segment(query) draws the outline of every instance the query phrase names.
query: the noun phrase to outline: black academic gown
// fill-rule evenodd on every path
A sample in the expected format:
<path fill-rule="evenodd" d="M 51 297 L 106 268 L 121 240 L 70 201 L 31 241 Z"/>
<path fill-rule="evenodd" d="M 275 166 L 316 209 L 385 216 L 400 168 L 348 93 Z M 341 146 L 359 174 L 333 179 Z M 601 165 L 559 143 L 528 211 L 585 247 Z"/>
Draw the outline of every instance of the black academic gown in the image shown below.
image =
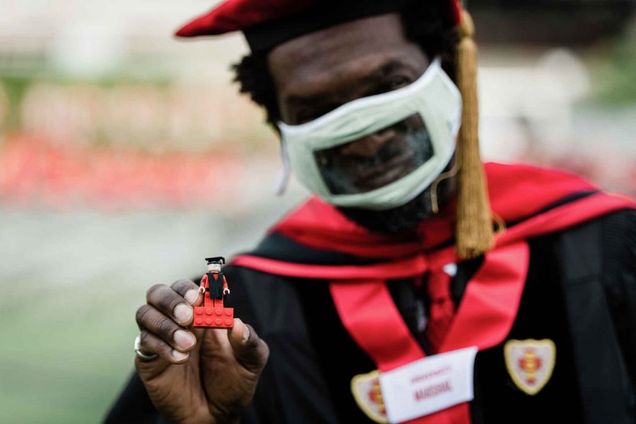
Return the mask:
<path fill-rule="evenodd" d="M 636 211 L 620 211 L 564 231 L 529 240 L 530 265 L 518 315 L 507 339 L 550 339 L 556 344 L 556 361 L 552 377 L 538 394 L 531 396 L 518 389 L 505 368 L 503 343 L 478 353 L 475 368 L 475 398 L 470 404 L 472 423 L 636 423 Z M 375 364 L 353 341 L 340 322 L 326 282 L 285 278 L 235 266 L 226 266 L 224 270 L 233 291 L 226 302 L 235 308 L 235 315 L 252 324 L 270 347 L 270 359 L 263 373 L 252 404 L 242 417 L 244 423 L 358 423 L 371 422 L 355 403 L 350 388 L 351 377 L 374 370 Z M 107 423 L 136 422 L 156 423 L 165 422 L 153 408 L 139 379 L 134 374 L 106 418 Z M 417 325 L 423 306 L 426 311 L 427 299 L 409 280 L 389 281 L 391 295 L 409 328 L 425 349 L 429 349 Z M 286 256 L 291 260 L 330 264 L 351 262 L 350 258 L 304 248 L 280 235 L 265 241 L 256 251 L 259 255 Z M 457 303 L 461 302 L 466 283 L 481 264 L 478 259 L 461 263 L 452 284 L 452 293 Z"/>

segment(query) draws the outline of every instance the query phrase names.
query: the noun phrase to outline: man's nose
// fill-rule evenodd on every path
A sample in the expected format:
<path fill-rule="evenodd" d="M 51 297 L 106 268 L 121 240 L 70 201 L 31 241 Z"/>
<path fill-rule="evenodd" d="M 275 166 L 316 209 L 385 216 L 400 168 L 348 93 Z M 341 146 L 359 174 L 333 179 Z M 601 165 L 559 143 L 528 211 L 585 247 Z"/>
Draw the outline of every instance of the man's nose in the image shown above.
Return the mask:
<path fill-rule="evenodd" d="M 386 128 L 357 140 L 343 146 L 340 152 L 345 155 L 353 155 L 369 157 L 376 155 L 382 148 L 386 144 L 392 140 L 396 135 L 395 129 L 390 128 Z"/>

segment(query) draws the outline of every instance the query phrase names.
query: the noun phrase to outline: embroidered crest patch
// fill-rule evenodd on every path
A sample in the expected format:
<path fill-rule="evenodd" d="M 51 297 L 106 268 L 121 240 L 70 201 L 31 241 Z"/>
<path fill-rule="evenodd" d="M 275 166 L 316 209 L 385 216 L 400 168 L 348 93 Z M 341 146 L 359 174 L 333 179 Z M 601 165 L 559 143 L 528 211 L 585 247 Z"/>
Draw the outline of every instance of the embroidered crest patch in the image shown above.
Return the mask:
<path fill-rule="evenodd" d="M 388 423 L 385 407 L 380 386 L 379 371 L 376 370 L 366 374 L 360 374 L 353 377 L 351 381 L 351 390 L 356 402 L 362 411 L 372 420 L 378 423 Z"/>
<path fill-rule="evenodd" d="M 524 340 L 511 340 L 507 341 L 504 347 L 504 352 L 506 367 L 512 380 L 519 389 L 529 395 L 535 395 L 546 385 L 550 378 L 554 368 L 556 356 L 556 348 L 554 342 L 548 339 L 537 340 L 531 339 Z"/>

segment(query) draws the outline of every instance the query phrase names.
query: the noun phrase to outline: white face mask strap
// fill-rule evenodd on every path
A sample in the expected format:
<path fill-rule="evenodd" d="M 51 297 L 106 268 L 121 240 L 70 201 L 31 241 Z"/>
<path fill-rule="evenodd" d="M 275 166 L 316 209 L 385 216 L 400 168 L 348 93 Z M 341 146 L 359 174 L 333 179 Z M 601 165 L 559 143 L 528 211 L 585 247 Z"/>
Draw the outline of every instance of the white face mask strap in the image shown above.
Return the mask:
<path fill-rule="evenodd" d="M 441 174 L 431 185 L 430 194 L 431 207 L 431 211 L 436 215 L 439 211 L 438 186 L 441 182 L 445 180 L 453 177 L 457 175 L 459 170 L 459 159 L 456 157 L 452 166 L 450 170 Z"/>
<path fill-rule="evenodd" d="M 287 148 L 287 144 L 284 138 L 281 138 L 280 145 L 280 152 L 282 164 L 283 165 L 277 186 L 276 193 L 277 196 L 281 196 L 285 193 L 288 186 L 291 174 L 291 168 L 289 156 Z"/>

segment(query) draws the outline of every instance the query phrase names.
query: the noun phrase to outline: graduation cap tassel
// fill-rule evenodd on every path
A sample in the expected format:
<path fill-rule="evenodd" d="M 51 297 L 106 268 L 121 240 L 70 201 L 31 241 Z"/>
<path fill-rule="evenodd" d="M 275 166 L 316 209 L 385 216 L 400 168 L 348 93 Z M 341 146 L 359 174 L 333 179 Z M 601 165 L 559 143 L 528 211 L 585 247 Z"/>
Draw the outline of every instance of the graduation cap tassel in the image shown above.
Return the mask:
<path fill-rule="evenodd" d="M 457 158 L 461 168 L 459 179 L 459 188 L 457 212 L 456 245 L 458 256 L 465 259 L 476 257 L 484 253 L 493 246 L 494 241 L 490 207 L 484 170 L 480 157 L 478 135 L 478 104 L 476 80 L 477 68 L 477 47 L 473 39 L 474 29 L 472 18 L 464 9 L 459 29 L 460 33 L 460 39 L 457 49 L 457 82 L 463 98 L 462 124 L 459 132 Z"/>

